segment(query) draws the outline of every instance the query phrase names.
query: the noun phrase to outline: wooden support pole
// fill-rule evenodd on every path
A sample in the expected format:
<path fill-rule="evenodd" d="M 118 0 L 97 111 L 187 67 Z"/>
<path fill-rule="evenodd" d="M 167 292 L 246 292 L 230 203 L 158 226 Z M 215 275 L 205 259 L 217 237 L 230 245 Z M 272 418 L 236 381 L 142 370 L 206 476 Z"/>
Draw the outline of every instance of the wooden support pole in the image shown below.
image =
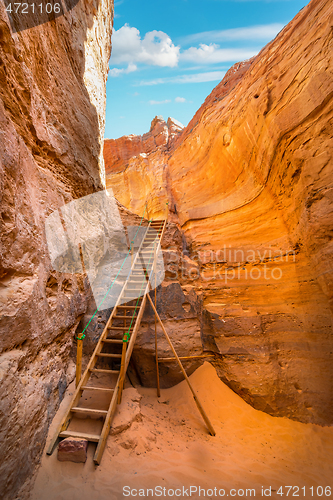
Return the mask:
<path fill-rule="evenodd" d="M 76 389 L 78 386 L 81 378 L 82 368 L 82 360 L 83 342 L 83 338 L 79 338 L 78 336 L 77 341 L 77 349 L 76 368 Z"/>
<path fill-rule="evenodd" d="M 125 367 L 126 351 L 127 346 L 127 342 L 123 342 L 122 349 L 121 365 L 120 374 L 119 384 L 118 393 L 118 398 L 117 403 L 120 404 L 121 402 L 125 376 L 126 371 Z"/>
<path fill-rule="evenodd" d="M 156 368 L 156 372 L 157 392 L 157 397 L 160 397 L 160 390 L 159 371 L 158 360 L 157 339 L 157 318 L 155 313 L 155 350 Z M 156 261 L 157 255 L 156 251 L 157 243 L 155 239 L 154 246 L 154 265 L 155 285 L 155 307 L 156 309 L 157 297 L 157 285 L 156 266 Z"/>
<path fill-rule="evenodd" d="M 118 390 L 117 403 L 120 404 L 122 399 L 122 394 L 124 382 L 125 374 L 125 364 L 126 354 L 127 342 L 123 341 L 122 348 L 121 364 L 120 371 L 119 385 Z M 126 313 L 127 311 L 125 310 L 123 323 L 124 325 L 124 330 L 125 332 L 127 327 L 126 324 Z"/>
<path fill-rule="evenodd" d="M 76 369 L 76 388 L 77 388 L 81 379 L 82 371 L 82 362 L 83 340 L 85 336 L 85 335 L 81 336 L 83 337 L 77 337 L 77 348 Z M 81 244 L 80 243 L 78 244 L 81 263 L 84 276 L 87 277 L 87 275 L 84 262 L 83 253 Z"/>
<path fill-rule="evenodd" d="M 183 366 L 174 348 L 169 336 L 166 331 L 164 326 L 159 316 L 152 300 L 148 292 L 147 296 L 150 303 L 159 322 L 165 336 L 174 355 L 176 359 L 188 385 L 191 391 L 197 406 L 206 424 L 210 434 L 214 437 L 216 433 L 208 417 L 200 403 L 200 402 L 194 390 Z"/>

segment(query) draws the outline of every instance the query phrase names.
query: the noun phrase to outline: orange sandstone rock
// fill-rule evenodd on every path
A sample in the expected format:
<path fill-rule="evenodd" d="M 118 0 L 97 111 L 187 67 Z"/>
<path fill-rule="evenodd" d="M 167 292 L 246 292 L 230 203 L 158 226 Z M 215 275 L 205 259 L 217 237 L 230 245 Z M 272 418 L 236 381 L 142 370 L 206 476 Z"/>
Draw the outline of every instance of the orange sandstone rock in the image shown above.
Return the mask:
<path fill-rule="evenodd" d="M 74 374 L 72 367 L 68 369 L 75 331 L 91 296 L 88 282 L 80 275 L 59 273 L 52 269 L 46 241 L 44 222 L 49 214 L 70 201 L 102 189 L 104 169 L 101 144 L 104 136 L 105 88 L 111 45 L 111 31 L 113 2 L 109 0 L 82 1 L 64 15 L 38 26 L 16 33 L 12 31 L 4 2 L 0 3 L 0 268 L 0 390 L 1 410 L 0 414 L 1 442 L 0 487 L 2 499 L 25 498 L 43 449 L 49 425 Z M 25 15 L 17 14 L 23 24 Z M 19 491 L 25 482 L 24 491 Z"/>
<path fill-rule="evenodd" d="M 200 260 L 200 279 L 191 279 L 179 272 L 178 279 L 182 286 L 190 287 L 202 297 L 201 332 L 202 347 L 216 353 L 215 365 L 222 380 L 255 407 L 276 415 L 281 415 L 307 422 L 332 424 L 333 354 L 332 336 L 333 312 L 333 257 L 332 236 L 333 214 L 333 164 L 332 160 L 333 100 L 332 28 L 333 6 L 329 0 L 312 0 L 257 56 L 246 62 L 233 66 L 207 99 L 190 123 L 170 144 L 126 159 L 113 176 L 107 162 L 107 181 L 123 205 L 140 214 L 147 200 L 150 217 L 168 216 L 181 227 L 191 260 Z M 164 305 L 171 301 L 164 295 Z"/>
<path fill-rule="evenodd" d="M 77 463 L 85 463 L 87 458 L 88 441 L 84 439 L 76 438 L 66 438 L 60 442 L 58 446 L 57 457 L 58 461 L 71 461 Z"/>
<path fill-rule="evenodd" d="M 157 217 L 157 213 L 164 213 L 168 197 L 166 189 L 167 177 L 165 166 L 164 156 L 183 128 L 183 124 L 170 117 L 166 123 L 162 116 L 156 116 L 151 124 L 150 131 L 142 136 L 131 135 L 122 137 L 118 139 L 106 139 L 104 143 L 104 154 L 106 174 L 106 186 L 114 190 L 120 203 L 141 215 L 145 207 L 145 203 L 148 199 L 149 216 L 153 212 Z"/>

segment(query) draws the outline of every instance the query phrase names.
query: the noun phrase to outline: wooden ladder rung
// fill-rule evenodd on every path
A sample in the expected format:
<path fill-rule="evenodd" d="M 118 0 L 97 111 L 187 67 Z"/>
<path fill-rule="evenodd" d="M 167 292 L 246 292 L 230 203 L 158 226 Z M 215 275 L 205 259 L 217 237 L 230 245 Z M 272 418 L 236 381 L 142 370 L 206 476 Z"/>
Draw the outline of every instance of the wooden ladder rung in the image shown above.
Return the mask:
<path fill-rule="evenodd" d="M 98 416 L 105 416 L 107 415 L 107 411 L 105 410 L 100 410 L 87 408 L 79 407 L 72 407 L 71 410 L 72 412 L 77 413 L 87 413 Z"/>
<path fill-rule="evenodd" d="M 134 300 L 138 300 L 142 301 L 143 300 L 143 296 L 137 297 L 131 299 L 126 297 L 123 294 L 123 299 L 127 298 L 125 299 L 127 299 L 127 303 L 129 302 L 133 302 Z M 141 301 L 139 304 L 134 304 L 138 307 L 142 306 L 141 305 Z"/>
<path fill-rule="evenodd" d="M 122 306 L 118 306 L 118 308 L 125 309 L 134 309 L 138 307 L 136 306 L 128 306 L 120 305 Z"/>
<path fill-rule="evenodd" d="M 97 353 L 96 356 L 100 357 L 117 358 L 121 358 L 121 354 L 106 353 L 100 352 L 101 353 Z"/>
<path fill-rule="evenodd" d="M 129 329 L 129 325 L 128 327 L 121 327 L 110 326 L 109 325 L 108 330 L 126 331 Z M 130 330 L 131 332 L 133 329 L 133 325 Z"/>
<path fill-rule="evenodd" d="M 111 339 L 107 338 L 103 340 L 103 342 L 113 344 L 122 344 L 123 342 L 123 340 L 121 339 Z"/>
<path fill-rule="evenodd" d="M 90 390 L 101 391 L 110 392 L 114 392 L 114 389 L 100 387 L 88 386 L 82 386 L 81 389 L 84 390 Z"/>
<path fill-rule="evenodd" d="M 112 318 L 113 320 L 118 319 L 132 319 L 133 316 L 115 316 Z"/>
<path fill-rule="evenodd" d="M 100 438 L 100 436 L 98 435 L 85 433 L 72 431 L 67 431 L 67 430 L 59 433 L 59 437 L 62 438 L 72 437 L 84 439 L 89 440 L 87 441 L 98 442 Z"/>
<path fill-rule="evenodd" d="M 94 368 L 94 369 L 89 370 L 94 373 L 104 373 L 115 374 L 119 374 L 120 372 L 119 370 L 103 369 L 98 369 Z"/>

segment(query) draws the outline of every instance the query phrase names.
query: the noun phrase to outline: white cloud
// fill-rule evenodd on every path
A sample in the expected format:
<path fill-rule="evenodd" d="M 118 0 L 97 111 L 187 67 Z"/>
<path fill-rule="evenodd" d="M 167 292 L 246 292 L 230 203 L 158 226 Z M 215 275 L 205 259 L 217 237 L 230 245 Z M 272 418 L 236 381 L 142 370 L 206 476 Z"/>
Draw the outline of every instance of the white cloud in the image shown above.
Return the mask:
<path fill-rule="evenodd" d="M 208 31 L 190 35 L 181 39 L 182 45 L 194 44 L 182 52 L 180 46 L 175 45 L 166 33 L 156 30 L 148 32 L 142 37 L 139 30 L 126 24 L 118 30 L 114 31 L 112 35 L 112 50 L 111 63 L 115 65 L 128 65 L 126 69 L 122 68 L 113 68 L 109 73 L 113 77 L 136 71 L 138 63 L 163 67 L 176 67 L 180 61 L 185 62 L 193 62 L 199 65 L 216 64 L 226 62 L 242 61 L 256 55 L 259 51 L 258 47 L 254 48 L 222 48 L 215 42 L 248 40 L 246 41 L 270 40 L 284 27 L 279 23 L 272 24 L 253 26 L 242 28 L 236 28 L 225 30 Z M 193 46 L 199 42 L 199 46 Z"/>
<path fill-rule="evenodd" d="M 131 63 L 129 63 L 127 68 L 123 68 L 119 69 L 120 68 L 114 68 L 110 69 L 109 74 L 112 77 L 117 77 L 121 75 L 122 74 L 127 74 L 133 72 L 134 72 L 137 70 L 137 66 L 135 64 Z"/>
<path fill-rule="evenodd" d="M 112 53 L 111 60 L 113 64 L 134 63 L 142 63 L 164 67 L 174 67 L 178 65 L 180 47 L 174 45 L 170 37 L 164 32 L 154 30 L 145 34 L 141 40 L 140 31 L 134 27 L 125 24 L 122 28 L 112 33 Z"/>
<path fill-rule="evenodd" d="M 168 99 L 160 101 L 150 100 L 149 103 L 151 105 L 157 105 L 169 103 L 172 101 Z"/>
<path fill-rule="evenodd" d="M 225 71 L 213 71 L 211 72 L 206 72 L 188 75 L 181 75 L 174 77 L 163 78 L 159 78 L 154 80 L 144 80 L 138 83 L 137 86 L 149 86 L 163 84 L 174 84 L 180 83 L 180 84 L 208 82 L 213 81 L 222 80 L 225 74 Z"/>
<path fill-rule="evenodd" d="M 176 97 L 175 100 L 175 102 L 180 103 L 185 103 L 186 101 L 187 100 L 183 97 Z"/>
<path fill-rule="evenodd" d="M 200 44 L 199 48 L 191 47 L 183 52 L 181 55 L 181 59 L 185 61 L 198 62 L 205 64 L 209 64 L 220 63 L 230 61 L 241 61 L 250 58 L 258 53 L 258 49 L 222 49 L 216 44 L 212 44 L 208 45 L 204 44 Z"/>
<path fill-rule="evenodd" d="M 181 39 L 181 44 L 186 45 L 196 43 L 211 42 L 228 41 L 251 40 L 270 40 L 276 36 L 280 32 L 284 25 L 280 23 L 272 23 L 272 24 L 252 26 L 248 27 L 228 29 L 226 30 L 216 30 L 197 33 L 192 35 L 186 36 Z"/>

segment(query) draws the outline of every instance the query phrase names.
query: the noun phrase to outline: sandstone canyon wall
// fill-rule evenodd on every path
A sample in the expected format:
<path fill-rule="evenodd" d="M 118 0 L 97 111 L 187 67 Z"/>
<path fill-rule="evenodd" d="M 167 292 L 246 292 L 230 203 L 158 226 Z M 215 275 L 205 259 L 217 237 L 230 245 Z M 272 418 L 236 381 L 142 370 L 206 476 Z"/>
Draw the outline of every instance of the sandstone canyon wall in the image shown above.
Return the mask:
<path fill-rule="evenodd" d="M 73 376 L 73 370 L 67 367 L 76 327 L 85 311 L 90 294 L 88 283 L 79 275 L 58 273 L 52 270 L 45 240 L 44 220 L 51 212 L 68 202 L 102 188 L 104 181 L 104 166 L 101 146 L 104 134 L 105 104 L 105 89 L 111 45 L 111 30 L 113 14 L 113 0 L 80 0 L 74 8 L 51 22 L 13 33 L 2 1 L 0 5 L 0 238 L 0 369 L 1 381 L 0 434 L 1 448 L 0 483 L 1 497 L 13 499 L 24 483 L 20 498 L 24 497 L 44 445 L 49 424 L 62 398 L 68 382 Z"/>
<path fill-rule="evenodd" d="M 147 202 L 149 216 L 152 212 L 155 218 L 165 210 L 166 204 L 168 198 L 165 190 L 167 169 L 166 171 L 165 153 L 170 150 L 177 137 L 183 128 L 183 124 L 170 117 L 166 123 L 162 116 L 156 116 L 151 123 L 150 131 L 142 136 L 132 135 L 122 137 L 118 139 L 106 139 L 104 143 L 104 156 L 106 168 L 106 184 L 108 188 L 112 188 L 119 202 L 141 215 L 145 209 L 145 203 Z M 160 202 L 156 205 L 158 199 Z"/>
<path fill-rule="evenodd" d="M 306 422 L 332 424 L 333 354 L 332 329 L 333 295 L 332 261 L 333 189 L 332 135 L 333 127 L 333 85 L 332 44 L 333 4 L 327 0 L 312 0 L 256 57 L 233 67 L 216 87 L 189 124 L 170 144 L 162 144 L 149 151 L 126 147 L 131 138 L 120 138 L 105 146 L 107 184 L 113 187 L 116 196 L 125 206 L 139 214 L 147 201 L 151 217 L 168 216 L 180 231 L 172 270 L 159 292 L 159 306 L 182 355 L 207 351 L 214 354 L 213 362 L 222 380 L 255 407 L 273 415 L 286 416 Z M 136 354 L 139 361 L 151 359 L 151 365 L 141 374 L 144 382 L 150 384 L 153 361 L 152 343 L 153 319 L 147 312 Z M 163 369 L 171 381 L 179 380 L 180 376 L 173 364 Z M 170 262 L 170 254 L 166 251 L 166 263 Z M 194 363 L 186 365 L 192 371 Z M 124 148 L 121 155 L 115 153 Z"/>

